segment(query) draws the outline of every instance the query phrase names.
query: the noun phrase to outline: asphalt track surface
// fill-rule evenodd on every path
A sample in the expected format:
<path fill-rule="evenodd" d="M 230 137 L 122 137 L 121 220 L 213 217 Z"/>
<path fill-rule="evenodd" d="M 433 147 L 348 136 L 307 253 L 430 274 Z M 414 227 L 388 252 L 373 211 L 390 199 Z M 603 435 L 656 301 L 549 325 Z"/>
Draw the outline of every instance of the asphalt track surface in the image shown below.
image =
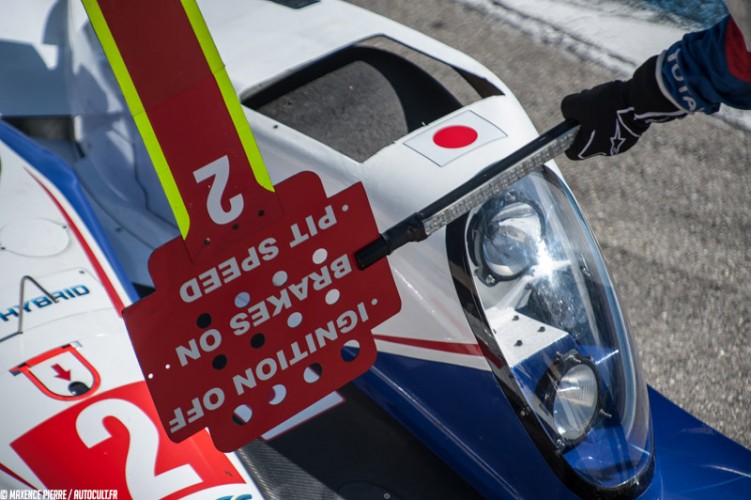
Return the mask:
<path fill-rule="evenodd" d="M 710 117 L 698 115 L 674 122 L 654 126 L 633 150 L 614 158 L 597 158 L 575 163 L 561 156 L 557 161 L 589 221 L 602 248 L 624 309 L 630 320 L 647 382 L 686 410 L 733 439 L 751 449 L 751 134 Z M 614 78 L 612 73 L 557 48 L 530 40 L 516 29 L 451 0 L 349 0 L 354 3 L 408 25 L 469 54 L 498 74 L 515 94 L 541 132 L 560 122 L 559 102 L 563 96 Z"/>

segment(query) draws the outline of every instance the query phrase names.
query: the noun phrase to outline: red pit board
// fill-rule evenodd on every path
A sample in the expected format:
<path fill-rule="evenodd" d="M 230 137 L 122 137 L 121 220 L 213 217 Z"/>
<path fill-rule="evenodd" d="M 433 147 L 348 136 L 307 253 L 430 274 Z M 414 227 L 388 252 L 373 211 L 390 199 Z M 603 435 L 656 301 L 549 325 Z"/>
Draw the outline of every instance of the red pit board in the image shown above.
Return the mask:
<path fill-rule="evenodd" d="M 397 313 L 401 302 L 386 260 L 358 271 L 353 253 L 379 235 L 363 186 L 359 183 L 327 199 L 318 176 L 305 171 L 275 186 L 285 213 L 282 221 L 260 229 L 239 226 L 244 243 L 217 252 L 195 265 L 180 237 L 157 249 L 148 264 L 157 291 L 123 311 L 137 355 L 163 425 L 171 439 L 179 442 L 207 426 L 217 448 L 225 452 L 235 450 L 291 417 L 366 371 L 375 360 L 376 351 L 371 328 Z"/>

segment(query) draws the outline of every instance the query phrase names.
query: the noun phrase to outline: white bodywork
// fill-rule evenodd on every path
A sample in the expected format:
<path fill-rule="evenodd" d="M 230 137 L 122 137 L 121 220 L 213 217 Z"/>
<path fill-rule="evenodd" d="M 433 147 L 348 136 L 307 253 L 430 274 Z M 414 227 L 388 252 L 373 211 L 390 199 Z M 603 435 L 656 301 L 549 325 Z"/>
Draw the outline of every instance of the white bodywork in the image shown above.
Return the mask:
<path fill-rule="evenodd" d="M 265 0 L 199 1 L 201 8 L 239 97 L 271 84 L 296 69 L 347 46 L 382 35 L 488 82 L 504 94 L 480 100 L 400 139 L 363 162 L 356 161 L 299 132 L 245 107 L 245 112 L 274 183 L 302 170 L 315 170 L 330 195 L 357 181 L 363 181 L 381 230 L 431 202 L 538 135 L 517 100 L 496 76 L 470 57 L 410 29 L 338 0 L 326 0 L 296 11 Z M 77 135 L 87 149 L 87 157 L 71 162 L 96 208 L 132 281 L 150 284 L 145 263 L 153 249 L 178 235 L 170 210 L 144 148 L 129 117 L 117 113 L 124 105 L 114 90 L 117 86 L 106 65 L 89 66 L 98 56 L 89 48 L 93 37 L 82 10 L 72 12 L 70 39 L 76 55 L 89 54 L 73 64 L 69 91 L 75 107 L 87 110 L 77 121 Z M 402 297 L 402 312 L 376 329 L 379 350 L 488 370 L 488 364 L 480 353 L 453 291 L 442 231 L 419 245 L 408 245 L 389 257 Z M 500 131 L 493 141 L 464 148 L 452 161 L 436 163 L 409 145 L 414 139 L 468 116 L 486 121 Z M 431 348 L 418 347 L 423 340 L 433 343 Z M 103 96 L 103 87 L 113 91 Z"/>
<path fill-rule="evenodd" d="M 144 409 L 114 397 L 125 387 L 145 387 L 118 309 L 130 301 L 97 246 L 52 184 L 4 146 L 0 145 L 0 242 L 7 248 L 0 252 L 0 271 L 5 285 L 0 290 L 0 313 L 18 304 L 18 286 L 23 275 L 32 275 L 44 288 L 58 290 L 83 285 L 88 293 L 36 309 L 24 316 L 24 333 L 7 338 L 17 329 L 15 318 L 0 323 L 0 401 L 14 401 L 3 410 L 0 488 L 47 487 L 41 475 L 13 446 L 14 441 L 76 407 L 89 406 L 88 426 L 59 429 L 59 443 L 39 442 L 45 450 L 64 450 L 69 439 L 93 446 L 107 440 L 104 418 L 111 416 L 128 426 L 134 419 L 150 429 L 139 428 L 162 447 L 154 420 L 141 419 Z M 256 91 L 312 61 L 350 45 L 377 36 L 385 36 L 471 74 L 500 90 L 502 94 L 479 100 L 392 143 L 363 162 L 356 161 L 307 136 L 250 109 L 244 109 L 274 183 L 302 170 L 315 170 L 330 195 L 357 181 L 363 181 L 381 230 L 415 212 L 536 136 L 534 127 L 510 91 L 489 70 L 459 52 L 407 28 L 338 0 L 326 0 L 297 11 L 265 0 L 204 0 L 199 3 L 239 97 Z M 32 46 L 48 70 L 43 84 L 33 77 L 32 65 L 15 74 L 20 89 L 28 76 L 29 100 L 0 101 L 0 115 L 74 115 L 75 136 L 86 156 L 79 156 L 71 146 L 49 145 L 73 167 L 131 281 L 149 285 L 146 263 L 153 249 L 179 234 L 150 162 L 78 0 L 24 2 L 23 14 L 40 21 L 13 35 Z M 456 297 L 446 254 L 443 230 L 422 243 L 404 247 L 389 258 L 402 300 L 402 311 L 375 331 L 379 351 L 489 370 Z M 492 137 L 438 158 L 428 151 L 434 132 L 448 125 L 486 123 Z M 91 390 L 82 396 L 51 397 L 49 392 L 69 390 L 52 366 L 74 367 Z M 245 485 L 214 487 L 205 498 L 246 493 L 261 497 L 233 455 L 226 457 Z M 189 462 L 170 470 L 161 497 L 196 479 Z M 49 386 L 45 393 L 19 366 L 53 351 L 37 370 Z M 123 461 L 129 487 L 142 483 L 132 464 L 149 462 L 149 457 Z M 44 295 L 27 281 L 27 297 L 36 298 Z M 85 372 L 86 362 L 96 369 L 100 378 Z M 134 498 L 154 497 L 130 490 Z M 0 26 L 12 26 L 7 17 Z M 206 448 L 208 456 L 219 452 Z M 0 84 L 4 92 L 11 83 Z"/>
<path fill-rule="evenodd" d="M 0 143 L 0 266 L 4 285 L 0 290 L 0 400 L 5 401 L 0 436 L 0 490 L 31 487 L 39 489 L 59 488 L 71 485 L 86 488 L 102 485 L 134 498 L 156 498 L 180 492 L 182 496 L 208 498 L 259 493 L 236 457 L 216 452 L 207 436 L 197 436 L 177 445 L 168 440 L 159 423 L 119 311 L 131 301 L 94 237 L 72 206 L 54 184 L 5 145 Z M 216 466 L 222 473 L 206 475 L 205 462 Z M 216 478 L 231 475 L 233 481 L 225 482 Z M 19 292 L 23 286 L 24 299 L 20 307 Z"/>

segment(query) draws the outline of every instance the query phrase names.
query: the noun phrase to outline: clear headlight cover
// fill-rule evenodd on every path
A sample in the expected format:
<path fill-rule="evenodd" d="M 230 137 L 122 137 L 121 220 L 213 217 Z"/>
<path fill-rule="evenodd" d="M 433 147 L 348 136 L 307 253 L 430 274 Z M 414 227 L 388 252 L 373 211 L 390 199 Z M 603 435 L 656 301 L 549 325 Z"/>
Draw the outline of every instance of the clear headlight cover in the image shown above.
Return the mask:
<path fill-rule="evenodd" d="M 596 242 L 569 190 L 553 171 L 546 169 L 529 175 L 449 228 L 448 239 L 463 233 L 461 250 L 448 253 L 463 264 L 465 279 L 455 280 L 470 320 L 478 340 L 483 343 L 498 380 L 547 460 L 561 460 L 598 493 L 633 491 L 653 466 L 650 421 L 646 388 L 633 351 L 627 325 Z"/>

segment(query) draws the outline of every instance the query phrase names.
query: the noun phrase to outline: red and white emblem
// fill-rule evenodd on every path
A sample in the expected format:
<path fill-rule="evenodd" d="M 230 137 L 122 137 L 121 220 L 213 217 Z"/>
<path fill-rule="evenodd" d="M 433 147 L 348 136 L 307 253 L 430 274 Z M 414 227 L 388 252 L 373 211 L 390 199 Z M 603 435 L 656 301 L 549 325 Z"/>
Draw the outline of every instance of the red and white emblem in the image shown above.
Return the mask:
<path fill-rule="evenodd" d="M 507 137 L 506 133 L 492 123 L 471 111 L 464 111 L 427 129 L 423 132 L 405 141 L 405 145 L 429 159 L 438 165 L 443 166 L 471 151 L 495 140 Z"/>
<path fill-rule="evenodd" d="M 95 369 L 81 354 L 74 346 L 69 344 L 49 351 L 25 362 L 10 371 L 15 375 L 24 374 L 46 395 L 55 399 L 70 400 L 81 398 L 93 394 L 100 385 L 100 377 Z"/>

